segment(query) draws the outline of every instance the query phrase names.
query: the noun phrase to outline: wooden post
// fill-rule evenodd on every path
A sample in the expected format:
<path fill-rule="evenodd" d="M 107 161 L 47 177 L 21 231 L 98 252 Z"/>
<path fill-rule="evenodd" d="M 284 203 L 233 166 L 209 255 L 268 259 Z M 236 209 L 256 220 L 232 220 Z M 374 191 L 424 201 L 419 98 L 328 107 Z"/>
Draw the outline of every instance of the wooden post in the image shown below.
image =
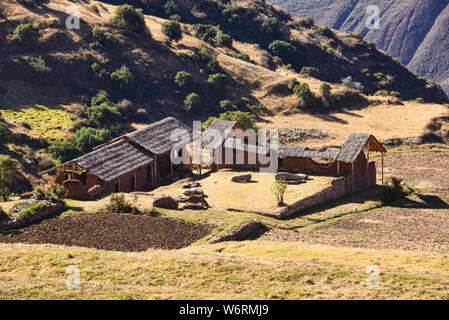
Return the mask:
<path fill-rule="evenodd" d="M 136 172 L 135 170 L 134 179 L 134 191 L 137 191 L 137 177 Z"/>
<path fill-rule="evenodd" d="M 154 165 L 155 170 L 155 174 L 154 177 L 156 181 L 158 177 L 156 176 L 158 176 L 157 169 L 157 155 L 155 155 L 155 167 Z"/>
<path fill-rule="evenodd" d="M 340 163 L 341 162 L 337 161 L 337 175 L 341 174 L 340 173 Z"/>
<path fill-rule="evenodd" d="M 382 185 L 384 184 L 384 152 L 381 152 L 381 167 L 382 167 L 381 171 L 381 175 Z"/>
<path fill-rule="evenodd" d="M 369 142 L 368 140 L 367 151 L 367 179 L 369 185 L 369 151 L 370 153 L 369 146 Z"/>
<path fill-rule="evenodd" d="M 352 170 L 351 168 L 352 172 L 352 192 L 354 192 L 354 163 L 352 163 Z"/>
<path fill-rule="evenodd" d="M 171 173 L 171 177 L 173 177 L 173 164 L 170 159 L 170 167 Z"/>

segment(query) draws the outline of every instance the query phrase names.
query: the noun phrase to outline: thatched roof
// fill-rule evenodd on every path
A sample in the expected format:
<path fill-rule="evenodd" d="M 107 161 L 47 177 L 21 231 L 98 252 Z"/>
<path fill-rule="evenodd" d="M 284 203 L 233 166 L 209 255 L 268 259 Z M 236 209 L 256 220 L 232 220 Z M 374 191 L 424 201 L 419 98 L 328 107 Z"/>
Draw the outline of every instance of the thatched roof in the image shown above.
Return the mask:
<path fill-rule="evenodd" d="M 356 133 L 352 133 L 347 139 L 341 148 L 338 154 L 334 160 L 349 163 L 354 163 L 360 154 L 369 143 L 369 150 L 371 151 L 386 152 L 386 149 L 379 142 L 375 137 L 370 134 Z"/>
<path fill-rule="evenodd" d="M 157 155 L 164 154 L 170 151 L 177 142 L 170 139 L 172 132 L 174 132 L 183 130 L 188 132 L 191 139 L 192 135 L 192 129 L 178 120 L 172 117 L 167 117 L 167 118 L 152 124 L 142 129 L 135 131 L 124 136 L 132 142 Z"/>
<path fill-rule="evenodd" d="M 327 160 L 328 159 L 334 159 L 340 150 L 341 149 L 335 148 L 329 148 L 323 151 L 319 151 L 309 150 L 308 148 L 301 146 L 295 146 L 279 145 L 279 157 L 287 157 L 310 158 L 318 158 Z"/>
<path fill-rule="evenodd" d="M 231 138 L 227 138 L 224 143 L 224 147 L 230 149 L 232 149 L 240 151 L 245 151 L 251 153 L 255 153 L 264 155 L 268 155 L 269 154 L 269 150 L 267 147 L 263 146 L 259 146 L 251 144 L 247 144 L 245 143 L 240 139 Z"/>
<path fill-rule="evenodd" d="M 211 124 L 208 129 L 204 132 L 202 136 L 201 147 L 207 149 L 214 149 L 220 146 L 227 137 L 232 131 L 236 125 L 238 121 L 233 121 L 221 120 L 215 119 Z M 222 136 L 217 137 L 218 134 Z"/>
<path fill-rule="evenodd" d="M 73 160 L 74 164 L 75 163 L 89 172 L 94 174 L 103 181 L 109 182 L 137 169 L 144 167 L 154 162 L 154 159 L 146 153 L 125 140 L 120 140 L 118 141 Z"/>

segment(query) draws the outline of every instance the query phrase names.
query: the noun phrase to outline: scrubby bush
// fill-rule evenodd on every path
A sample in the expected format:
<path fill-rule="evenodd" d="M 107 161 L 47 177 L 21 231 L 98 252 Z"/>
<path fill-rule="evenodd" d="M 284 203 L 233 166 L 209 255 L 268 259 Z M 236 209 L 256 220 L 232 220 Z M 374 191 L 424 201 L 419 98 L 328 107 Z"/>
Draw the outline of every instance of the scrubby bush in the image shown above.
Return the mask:
<path fill-rule="evenodd" d="M 136 116 L 138 120 L 143 121 L 147 120 L 148 118 L 148 114 L 147 110 L 143 108 L 139 108 L 136 113 Z"/>
<path fill-rule="evenodd" d="M 394 97 L 398 99 L 402 98 L 401 97 L 401 94 L 399 92 L 395 91 L 391 91 L 390 94 L 390 96 Z"/>
<path fill-rule="evenodd" d="M 231 56 L 238 59 L 249 62 L 252 62 L 249 55 L 245 53 L 231 53 Z"/>
<path fill-rule="evenodd" d="M 277 33 L 279 32 L 281 28 L 281 24 L 277 18 L 275 17 L 271 18 L 267 18 L 263 20 L 262 27 L 263 31 L 267 33 Z"/>
<path fill-rule="evenodd" d="M 203 41 L 211 43 L 215 38 L 216 37 L 219 30 L 219 28 L 213 25 L 196 24 L 195 27 L 195 36 Z"/>
<path fill-rule="evenodd" d="M 116 70 L 112 73 L 111 73 L 110 77 L 114 86 L 116 87 L 120 90 L 124 90 L 129 88 L 132 83 L 134 79 L 134 77 L 132 73 L 127 66 L 122 66 L 121 68 Z"/>
<path fill-rule="evenodd" d="M 424 104 L 425 102 L 425 101 L 422 97 L 418 97 L 416 100 L 417 103 Z"/>
<path fill-rule="evenodd" d="M 293 92 L 295 87 L 299 85 L 301 83 L 295 78 L 293 78 L 288 81 L 288 89 Z"/>
<path fill-rule="evenodd" d="M 218 117 L 210 117 L 204 122 L 203 126 L 206 130 L 215 119 L 231 121 L 236 121 L 241 124 L 244 128 L 249 129 L 255 129 L 256 127 L 256 116 L 253 114 L 249 112 L 243 112 L 239 110 L 235 111 L 229 111 L 222 113 Z"/>
<path fill-rule="evenodd" d="M 386 90 L 379 90 L 373 95 L 378 96 L 389 96 L 389 92 Z"/>
<path fill-rule="evenodd" d="M 299 100 L 299 106 L 302 107 L 312 107 L 315 105 L 316 99 L 314 95 L 310 89 L 309 85 L 305 83 L 298 85 L 294 88 L 294 93 L 298 96 Z"/>
<path fill-rule="evenodd" d="M 217 46 L 224 47 L 232 47 L 233 41 L 232 37 L 229 35 L 219 30 L 216 34 L 215 39 L 215 43 Z"/>
<path fill-rule="evenodd" d="M 183 88 L 188 88 L 192 86 L 193 84 L 193 76 L 189 72 L 183 71 L 181 71 L 176 74 L 174 82 L 180 87 Z"/>
<path fill-rule="evenodd" d="M 187 111 L 195 110 L 199 109 L 202 105 L 202 102 L 198 94 L 194 93 L 192 93 L 187 96 L 186 97 L 184 101 L 184 109 Z"/>
<path fill-rule="evenodd" d="M 279 57 L 285 61 L 287 62 L 292 60 L 296 52 L 296 47 L 294 46 L 290 43 L 285 41 L 279 40 L 275 40 L 269 45 L 269 49 L 274 55 Z"/>
<path fill-rule="evenodd" d="M 372 50 L 376 50 L 376 44 L 374 42 L 370 41 L 369 41 L 366 43 L 369 49 Z"/>
<path fill-rule="evenodd" d="M 242 24 L 242 20 L 239 14 L 238 13 L 236 8 L 232 7 L 228 7 L 222 11 L 222 15 L 224 18 L 227 25 L 234 28 L 238 27 Z"/>
<path fill-rule="evenodd" d="M 162 32 L 170 43 L 174 41 L 176 42 L 180 41 L 183 37 L 183 36 L 180 23 L 178 21 L 170 20 L 171 21 L 167 21 L 162 24 Z"/>
<path fill-rule="evenodd" d="M 181 10 L 176 2 L 172 0 L 168 0 L 163 7 L 166 15 L 171 18 L 173 16 L 179 15 L 181 14 Z"/>
<path fill-rule="evenodd" d="M 30 63 L 31 66 L 38 72 L 48 72 L 52 71 L 52 69 L 46 65 L 46 63 L 44 59 L 40 56 L 36 58 L 33 58 Z"/>
<path fill-rule="evenodd" d="M 44 200 L 49 201 L 53 203 L 64 203 L 64 200 L 67 193 L 67 189 L 66 189 L 61 185 L 57 184 L 53 184 L 46 190 L 45 190 L 39 187 L 34 187 L 32 198 L 38 200 Z"/>
<path fill-rule="evenodd" d="M 217 73 L 215 72 L 219 71 L 219 66 L 217 61 L 213 58 L 211 56 L 208 51 L 204 48 L 201 48 L 198 52 L 198 54 L 201 60 L 205 62 L 207 64 L 207 68 L 208 72 L 213 73 Z"/>
<path fill-rule="evenodd" d="M 112 18 L 112 22 L 119 27 L 128 31 L 135 32 L 143 32 L 146 28 L 144 17 L 142 13 L 137 11 L 132 5 L 124 4 L 117 7 L 114 15 Z"/>
<path fill-rule="evenodd" d="M 300 72 L 301 75 L 308 76 L 316 78 L 319 78 L 320 74 L 320 70 L 318 68 L 314 67 L 303 67 Z"/>
<path fill-rule="evenodd" d="M 68 161 L 78 157 L 93 150 L 93 148 L 99 145 L 107 142 L 111 140 L 114 136 L 111 130 L 105 129 L 100 129 L 90 128 L 84 127 L 77 131 L 74 135 L 67 139 L 62 141 L 57 141 L 50 145 L 48 152 L 55 158 L 62 162 Z"/>
<path fill-rule="evenodd" d="M 121 114 L 126 116 L 130 118 L 133 116 L 136 110 L 136 109 L 132 102 L 126 99 L 124 99 L 119 102 L 118 107 L 120 111 Z"/>
<path fill-rule="evenodd" d="M 348 76 L 348 77 L 341 79 L 341 84 L 342 84 L 350 88 L 357 90 L 361 92 L 363 92 L 364 87 L 360 82 L 356 82 L 352 80 L 352 76 Z"/>
<path fill-rule="evenodd" d="M 411 192 L 411 190 L 405 188 L 402 183 L 402 179 L 396 177 L 392 177 L 388 179 L 387 179 L 386 183 L 382 186 L 382 189 L 380 195 L 381 202 L 385 204 L 393 202 L 401 198 L 406 195 L 406 194 Z"/>
<path fill-rule="evenodd" d="M 16 27 L 13 34 L 15 39 L 19 42 L 22 43 L 27 44 L 31 44 L 35 42 L 39 39 L 39 29 L 31 24 L 32 23 L 24 23 L 26 24 L 21 24 Z"/>
<path fill-rule="evenodd" d="M 120 110 L 116 104 L 103 103 L 97 106 L 92 106 L 87 109 L 86 112 L 89 120 L 97 125 L 98 128 L 116 127 L 120 120 L 121 116 Z"/>
<path fill-rule="evenodd" d="M 318 34 L 321 36 L 329 37 L 333 36 L 333 32 L 332 31 L 329 27 L 323 26 L 324 27 L 320 27 L 318 31 Z"/>
<path fill-rule="evenodd" d="M 320 92 L 322 99 L 322 105 L 327 108 L 329 108 L 331 105 L 331 88 L 329 84 L 327 83 L 322 83 L 320 86 Z"/>
<path fill-rule="evenodd" d="M 23 176 L 20 169 L 21 169 L 20 163 L 16 160 L 7 155 L 0 155 L 0 197 L 3 201 L 7 201 L 12 192 L 18 192 L 20 189 L 20 183 L 22 179 L 23 181 Z"/>
<path fill-rule="evenodd" d="M 216 89 L 220 89 L 225 88 L 228 83 L 228 79 L 227 76 L 221 73 L 218 73 L 210 75 L 207 81 L 209 85 Z"/>
<path fill-rule="evenodd" d="M 287 187 L 287 184 L 282 180 L 276 180 L 273 184 L 271 188 L 271 190 L 275 196 L 279 207 L 285 205 L 284 200 L 284 195 L 286 191 Z"/>
<path fill-rule="evenodd" d="M 232 106 L 232 102 L 228 100 L 223 100 L 219 102 L 219 105 L 221 109 L 227 110 L 231 108 Z"/>
<path fill-rule="evenodd" d="M 108 33 L 103 30 L 99 28 L 94 28 L 92 32 L 92 37 L 95 41 L 101 45 L 106 46 L 110 46 L 116 42 L 116 39 L 114 35 L 110 33 Z"/>
<path fill-rule="evenodd" d="M 364 37 L 358 32 L 351 32 L 350 35 L 352 37 L 360 40 L 361 39 Z"/>
<path fill-rule="evenodd" d="M 136 205 L 138 200 L 138 196 L 136 195 L 133 196 L 133 200 L 131 201 L 126 200 L 125 195 L 126 194 L 120 193 L 116 194 L 113 194 L 110 196 L 108 204 L 105 206 L 104 211 L 111 213 L 131 213 L 135 214 L 139 212 L 137 207 Z"/>

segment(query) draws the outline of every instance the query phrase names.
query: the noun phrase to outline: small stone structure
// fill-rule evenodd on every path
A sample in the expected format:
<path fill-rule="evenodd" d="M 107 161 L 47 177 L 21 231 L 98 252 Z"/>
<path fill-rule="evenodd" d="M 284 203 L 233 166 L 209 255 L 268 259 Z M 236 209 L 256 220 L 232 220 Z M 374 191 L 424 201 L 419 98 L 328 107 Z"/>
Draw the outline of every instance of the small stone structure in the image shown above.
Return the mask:
<path fill-rule="evenodd" d="M 183 192 L 183 193 L 185 196 L 198 195 L 204 195 L 204 193 L 202 189 L 198 188 L 190 188 L 192 189 L 188 189 Z"/>
<path fill-rule="evenodd" d="M 249 236 L 260 230 L 265 228 L 263 224 L 259 220 L 255 219 L 248 223 L 243 224 L 239 228 L 235 228 L 230 232 L 224 235 L 215 238 L 208 242 L 209 244 L 213 244 L 221 242 L 230 241 L 242 241 L 248 239 Z"/>
<path fill-rule="evenodd" d="M 41 209 L 37 212 L 24 216 L 18 216 L 8 220 L 3 220 L 3 225 L 14 229 L 26 227 L 34 223 L 42 220 L 58 212 L 63 208 L 63 204 L 59 202 L 57 203 L 51 203 L 47 201 L 47 206 Z M 25 201 L 31 201 L 30 199 Z"/>
<path fill-rule="evenodd" d="M 178 209 L 178 201 L 173 198 L 169 196 L 163 196 L 156 198 L 153 203 L 153 206 L 156 207 L 168 209 Z"/>
<path fill-rule="evenodd" d="M 231 180 L 232 182 L 243 183 L 247 183 L 251 181 L 252 177 L 252 175 L 250 174 L 245 174 L 243 175 L 237 175 L 233 176 Z"/>

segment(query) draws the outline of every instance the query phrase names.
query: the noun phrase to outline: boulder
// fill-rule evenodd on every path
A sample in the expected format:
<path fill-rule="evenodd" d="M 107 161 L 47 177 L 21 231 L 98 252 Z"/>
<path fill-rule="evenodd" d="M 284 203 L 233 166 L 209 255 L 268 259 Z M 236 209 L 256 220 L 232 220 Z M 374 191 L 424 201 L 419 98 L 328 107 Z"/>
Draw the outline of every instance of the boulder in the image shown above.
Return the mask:
<path fill-rule="evenodd" d="M 104 187 L 103 187 L 99 185 L 96 185 L 94 186 L 88 190 L 88 195 L 93 198 L 94 198 L 104 193 L 105 190 Z"/>
<path fill-rule="evenodd" d="M 156 207 L 168 209 L 178 209 L 178 201 L 173 198 L 169 196 L 163 196 L 156 198 L 153 203 L 153 206 Z"/>
<path fill-rule="evenodd" d="M 198 195 L 204 195 L 204 193 L 202 189 L 196 188 L 190 188 L 192 189 L 188 189 L 183 192 L 183 193 L 185 196 Z"/>
<path fill-rule="evenodd" d="M 206 210 L 207 208 L 208 207 L 203 204 L 199 203 L 187 203 L 183 205 L 182 209 L 199 210 Z"/>
<path fill-rule="evenodd" d="M 203 204 L 207 206 L 208 204 L 203 195 L 192 195 L 190 196 L 189 196 L 186 202 L 191 203 L 199 203 Z"/>
<path fill-rule="evenodd" d="M 180 196 L 178 196 L 176 200 L 179 202 L 177 203 L 183 203 L 188 202 L 186 201 L 190 198 L 189 197 L 182 195 Z"/>
<path fill-rule="evenodd" d="M 195 181 L 196 182 L 187 182 L 182 184 L 182 188 L 187 189 L 196 188 L 201 186 L 200 183 Z"/>
<path fill-rule="evenodd" d="M 232 177 L 231 181 L 233 182 L 242 183 L 246 183 L 250 182 L 252 178 L 251 174 L 247 174 L 243 175 L 236 175 Z"/>
<path fill-rule="evenodd" d="M 308 176 L 303 174 L 296 174 L 284 172 L 278 172 L 280 173 L 276 173 L 275 178 L 277 180 L 284 180 L 285 182 L 290 181 L 304 181 L 308 179 Z"/>

